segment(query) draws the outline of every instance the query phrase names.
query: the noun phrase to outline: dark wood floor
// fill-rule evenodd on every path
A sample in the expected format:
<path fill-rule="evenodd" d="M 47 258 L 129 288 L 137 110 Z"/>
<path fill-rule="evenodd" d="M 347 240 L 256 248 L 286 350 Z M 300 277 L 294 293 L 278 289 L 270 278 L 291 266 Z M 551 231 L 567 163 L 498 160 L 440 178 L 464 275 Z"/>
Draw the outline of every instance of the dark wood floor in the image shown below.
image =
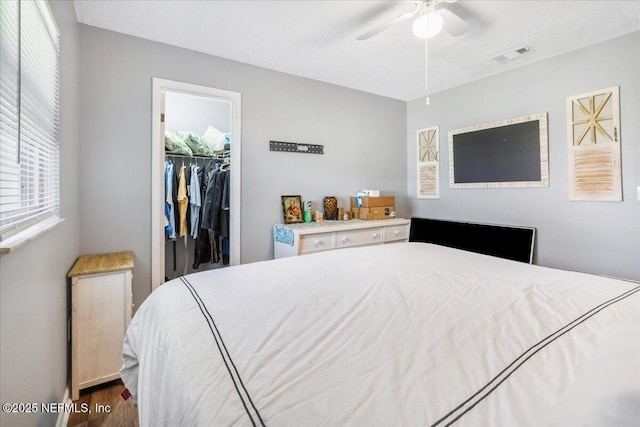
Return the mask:
<path fill-rule="evenodd" d="M 118 380 L 81 391 L 79 399 L 74 401 L 80 409 L 82 403 L 86 403 L 91 413 L 71 413 L 68 422 L 68 426 L 81 427 L 139 427 L 137 408 L 133 406 L 131 398 L 125 401 L 121 395 L 125 388 L 123 384 L 120 380 Z M 101 408 L 105 408 L 109 407 L 109 412 L 100 412 Z"/>

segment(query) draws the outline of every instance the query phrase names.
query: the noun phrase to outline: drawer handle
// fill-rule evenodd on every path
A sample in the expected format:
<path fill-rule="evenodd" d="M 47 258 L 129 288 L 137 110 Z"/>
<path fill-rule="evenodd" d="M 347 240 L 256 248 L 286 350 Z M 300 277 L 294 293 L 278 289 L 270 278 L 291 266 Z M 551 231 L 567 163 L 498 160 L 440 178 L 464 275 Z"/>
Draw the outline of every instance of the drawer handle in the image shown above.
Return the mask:
<path fill-rule="evenodd" d="M 315 240 L 314 242 L 314 246 L 317 247 L 323 242 L 320 240 Z"/>
<path fill-rule="evenodd" d="M 342 240 L 343 244 L 346 244 L 348 241 L 349 240 L 348 237 L 343 237 Z"/>
<path fill-rule="evenodd" d="M 394 232 L 396 236 L 399 236 L 400 235 L 400 231 L 398 230 L 397 230 Z"/>
<path fill-rule="evenodd" d="M 373 238 L 375 241 L 378 237 L 377 233 L 373 233 L 372 238 L 373 236 Z"/>

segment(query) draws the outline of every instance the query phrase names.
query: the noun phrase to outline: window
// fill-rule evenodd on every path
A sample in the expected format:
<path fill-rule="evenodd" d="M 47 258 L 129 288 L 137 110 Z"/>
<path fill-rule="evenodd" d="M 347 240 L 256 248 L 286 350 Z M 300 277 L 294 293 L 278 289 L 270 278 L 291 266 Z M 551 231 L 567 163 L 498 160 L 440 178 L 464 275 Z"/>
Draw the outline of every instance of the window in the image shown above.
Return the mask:
<path fill-rule="evenodd" d="M 27 237 L 32 238 L 36 229 L 42 229 L 43 225 L 58 221 L 59 203 L 59 31 L 46 1 L 3 1 L 0 5 L 0 99 L 0 246 L 6 253 L 9 241 Z"/>

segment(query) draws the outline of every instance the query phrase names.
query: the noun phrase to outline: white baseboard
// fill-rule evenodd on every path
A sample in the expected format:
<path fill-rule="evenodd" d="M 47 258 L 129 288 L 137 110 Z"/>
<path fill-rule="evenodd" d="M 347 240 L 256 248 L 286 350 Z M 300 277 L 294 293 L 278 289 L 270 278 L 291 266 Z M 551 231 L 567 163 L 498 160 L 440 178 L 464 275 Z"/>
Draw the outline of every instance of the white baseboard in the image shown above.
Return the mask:
<path fill-rule="evenodd" d="M 67 427 L 69 416 L 69 412 L 65 411 L 60 411 L 55 426 L 58 427 Z M 63 399 L 63 403 L 66 404 L 71 404 L 72 402 L 71 398 L 70 397 L 69 389 L 68 386 L 65 390 L 65 393 Z"/>

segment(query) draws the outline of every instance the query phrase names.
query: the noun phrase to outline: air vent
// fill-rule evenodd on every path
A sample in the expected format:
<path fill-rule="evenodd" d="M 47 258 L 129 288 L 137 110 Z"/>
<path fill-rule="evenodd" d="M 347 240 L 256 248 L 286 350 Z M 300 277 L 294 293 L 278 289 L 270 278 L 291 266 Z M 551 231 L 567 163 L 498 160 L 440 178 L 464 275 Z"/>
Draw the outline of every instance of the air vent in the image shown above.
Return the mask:
<path fill-rule="evenodd" d="M 535 52 L 535 50 L 528 46 L 524 46 L 519 48 L 518 48 L 490 57 L 490 59 L 494 60 L 499 63 L 502 64 L 506 63 L 519 58 L 525 55 Z"/>

